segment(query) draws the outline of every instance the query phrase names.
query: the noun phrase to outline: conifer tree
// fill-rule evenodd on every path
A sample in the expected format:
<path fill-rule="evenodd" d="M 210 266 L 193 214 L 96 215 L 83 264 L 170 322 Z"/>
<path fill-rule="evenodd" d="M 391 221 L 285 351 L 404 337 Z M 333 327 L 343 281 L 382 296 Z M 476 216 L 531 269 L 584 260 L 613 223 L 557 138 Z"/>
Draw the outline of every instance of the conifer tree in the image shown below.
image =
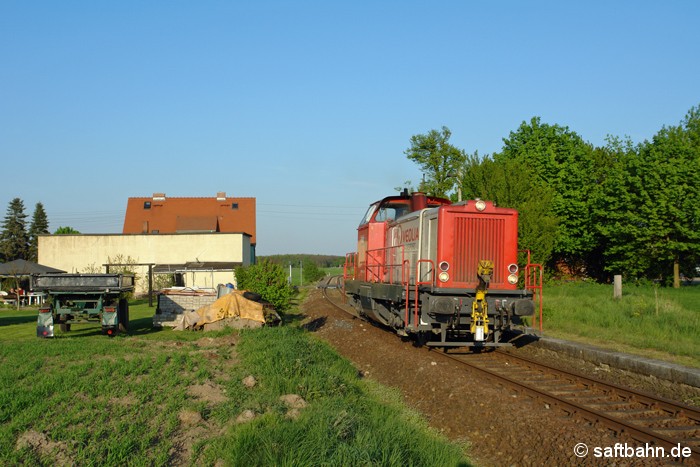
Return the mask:
<path fill-rule="evenodd" d="M 48 219 L 42 203 L 37 203 L 34 212 L 31 224 L 28 232 L 29 238 L 29 260 L 36 262 L 38 262 L 38 235 L 50 233 L 48 229 Z"/>
<path fill-rule="evenodd" d="M 17 259 L 27 259 L 29 252 L 29 240 L 26 228 L 26 216 L 23 201 L 19 198 L 15 198 L 9 204 L 3 224 L 3 229 L 0 235 L 0 254 L 5 262 Z"/>

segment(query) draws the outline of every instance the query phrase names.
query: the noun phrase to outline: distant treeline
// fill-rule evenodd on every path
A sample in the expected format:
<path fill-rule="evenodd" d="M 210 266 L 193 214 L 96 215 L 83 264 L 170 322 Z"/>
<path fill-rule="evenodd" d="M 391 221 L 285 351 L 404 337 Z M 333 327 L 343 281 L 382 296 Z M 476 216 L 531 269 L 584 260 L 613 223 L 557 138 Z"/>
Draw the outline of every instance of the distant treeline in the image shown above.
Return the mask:
<path fill-rule="evenodd" d="M 343 265 L 345 260 L 343 256 L 324 255 L 302 254 L 286 254 L 283 255 L 257 256 L 258 261 L 266 259 L 273 263 L 283 266 L 288 266 L 290 263 L 293 266 L 297 266 L 302 262 L 310 262 L 320 268 L 337 267 Z"/>

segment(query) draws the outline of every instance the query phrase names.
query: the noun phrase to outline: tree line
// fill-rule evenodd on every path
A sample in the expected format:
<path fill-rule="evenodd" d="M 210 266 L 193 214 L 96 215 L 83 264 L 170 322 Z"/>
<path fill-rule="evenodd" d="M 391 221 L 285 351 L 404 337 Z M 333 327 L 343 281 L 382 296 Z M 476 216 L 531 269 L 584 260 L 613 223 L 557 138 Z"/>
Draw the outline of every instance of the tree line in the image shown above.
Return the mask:
<path fill-rule="evenodd" d="M 629 280 L 652 280 L 679 287 L 681 276 L 694 277 L 700 264 L 700 105 L 690 109 L 679 125 L 662 127 L 651 139 L 635 144 L 628 138 L 608 136 L 603 147 L 593 146 L 567 127 L 544 123 L 538 116 L 524 122 L 504 140 L 500 152 L 482 156 L 476 151 L 471 154 L 448 143 L 452 133 L 447 127 L 411 137 L 406 156 L 421 167 L 424 176 L 417 189 L 431 195 L 448 197 L 454 200 L 476 198 L 491 200 L 501 206 L 516 208 L 520 214 L 519 238 L 520 246 L 531 250 L 533 262 L 544 264 L 550 273 L 564 273 L 608 282 L 617 273 Z"/>
<path fill-rule="evenodd" d="M 19 259 L 23 259 L 36 262 L 38 258 L 38 236 L 44 234 L 49 234 L 49 223 L 47 215 L 42 203 L 36 203 L 31 222 L 27 227 L 27 215 L 25 211 L 24 202 L 19 198 L 14 198 L 8 206 L 0 234 L 0 259 L 2 263 Z M 53 233 L 62 234 L 80 233 L 70 227 L 60 227 Z"/>

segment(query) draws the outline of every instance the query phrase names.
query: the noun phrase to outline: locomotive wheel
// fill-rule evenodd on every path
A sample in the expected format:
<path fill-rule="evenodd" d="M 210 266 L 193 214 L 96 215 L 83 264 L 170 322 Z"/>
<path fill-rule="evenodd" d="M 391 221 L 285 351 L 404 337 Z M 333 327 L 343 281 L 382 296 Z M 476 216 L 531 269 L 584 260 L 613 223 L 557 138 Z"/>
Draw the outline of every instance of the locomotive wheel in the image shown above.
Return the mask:
<path fill-rule="evenodd" d="M 120 299 L 118 304 L 118 308 L 117 312 L 119 331 L 122 332 L 128 332 L 129 324 L 129 312 L 128 301 L 125 299 Z"/>

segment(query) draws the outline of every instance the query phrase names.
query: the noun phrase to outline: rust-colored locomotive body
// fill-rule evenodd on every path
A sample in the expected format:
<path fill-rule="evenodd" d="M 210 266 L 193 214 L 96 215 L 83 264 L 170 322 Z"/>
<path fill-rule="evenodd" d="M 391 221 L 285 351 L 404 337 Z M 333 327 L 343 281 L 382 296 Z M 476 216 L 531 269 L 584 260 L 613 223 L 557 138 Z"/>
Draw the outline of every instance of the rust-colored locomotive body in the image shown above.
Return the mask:
<path fill-rule="evenodd" d="M 453 204 L 447 199 L 405 193 L 400 196 L 388 197 L 371 205 L 358 228 L 358 251 L 347 255 L 345 273 L 345 291 L 351 302 L 362 315 L 394 329 L 401 335 L 413 335 L 428 346 L 471 346 L 478 347 L 504 345 L 510 337 L 507 332 L 523 324 L 522 317 L 534 315 L 533 290 L 540 290 L 541 274 L 538 282 L 529 282 L 538 275 L 530 273 L 535 265 L 526 266 L 526 286 L 519 289 L 518 247 L 517 243 L 518 211 L 499 207 L 488 201 L 472 200 Z"/>

